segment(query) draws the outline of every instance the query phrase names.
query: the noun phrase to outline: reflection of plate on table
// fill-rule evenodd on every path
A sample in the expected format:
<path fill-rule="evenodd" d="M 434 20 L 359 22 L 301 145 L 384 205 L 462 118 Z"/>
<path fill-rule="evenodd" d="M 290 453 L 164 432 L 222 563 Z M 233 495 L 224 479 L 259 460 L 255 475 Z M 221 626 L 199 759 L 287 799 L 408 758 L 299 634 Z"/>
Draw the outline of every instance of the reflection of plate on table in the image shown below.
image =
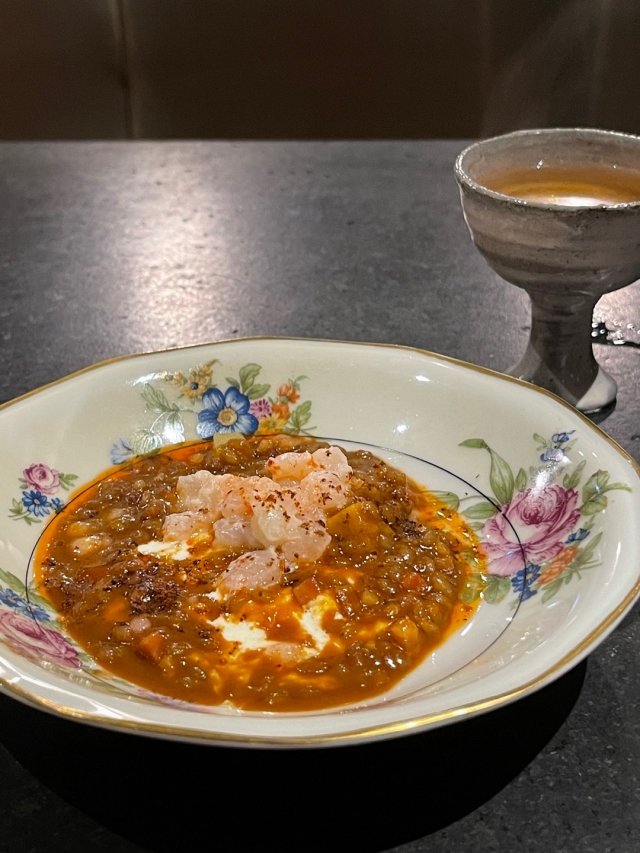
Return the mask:
<path fill-rule="evenodd" d="M 86 370 L 6 405 L 0 413 L 3 433 L 1 501 L 6 510 L 0 529 L 3 553 L 0 565 L 0 685 L 10 695 L 72 719 L 164 737 L 241 745 L 308 746 L 358 742 L 430 728 L 509 703 L 560 676 L 592 650 L 622 618 L 639 592 L 640 562 L 636 528 L 640 479 L 635 463 L 582 415 L 539 389 L 477 367 L 408 348 L 303 340 L 251 339 L 119 359 Z M 217 409 L 228 392 L 240 429 L 311 431 L 348 446 L 370 447 L 464 514 L 486 546 L 490 574 L 472 576 L 464 595 L 480 599 L 475 615 L 390 692 L 355 705 L 318 712 L 278 714 L 243 712 L 226 707 L 201 707 L 158 697 L 103 672 L 65 635 L 48 605 L 31 586 L 30 556 L 45 523 L 77 487 L 95 477 L 111 463 L 217 430 Z M 221 393 L 205 394 L 213 384 Z"/>

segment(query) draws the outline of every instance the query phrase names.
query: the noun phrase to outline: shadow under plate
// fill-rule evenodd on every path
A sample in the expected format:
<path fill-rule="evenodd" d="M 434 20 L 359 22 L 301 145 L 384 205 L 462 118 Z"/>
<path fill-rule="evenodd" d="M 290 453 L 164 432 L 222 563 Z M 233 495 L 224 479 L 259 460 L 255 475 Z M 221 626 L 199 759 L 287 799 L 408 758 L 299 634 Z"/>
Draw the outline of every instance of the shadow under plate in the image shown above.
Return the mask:
<path fill-rule="evenodd" d="M 102 730 L 45 714 L 0 695 L 0 729 L 4 745 L 31 774 L 66 801 L 108 829 L 154 853 L 174 853 L 176 849 L 223 849 L 229 853 L 263 849 L 272 842 L 280 853 L 335 851 L 349 853 L 376 853 L 435 832 L 467 815 L 499 792 L 535 758 L 567 718 L 580 693 L 586 670 L 586 661 L 547 687 L 503 708 L 435 730 L 391 740 L 332 749 L 258 750 L 192 745 Z"/>

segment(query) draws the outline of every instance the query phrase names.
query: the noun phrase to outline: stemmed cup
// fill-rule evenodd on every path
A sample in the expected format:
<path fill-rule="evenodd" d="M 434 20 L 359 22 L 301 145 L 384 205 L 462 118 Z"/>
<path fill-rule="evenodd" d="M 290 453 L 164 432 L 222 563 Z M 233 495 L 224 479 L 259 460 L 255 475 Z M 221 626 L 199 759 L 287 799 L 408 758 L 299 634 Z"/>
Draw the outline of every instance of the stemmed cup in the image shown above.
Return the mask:
<path fill-rule="evenodd" d="M 529 342 L 520 362 L 507 372 L 553 392 L 585 412 L 596 412 L 614 402 L 617 391 L 616 381 L 599 366 L 593 355 L 591 331 L 594 305 L 602 295 L 640 279 L 640 199 L 616 203 L 600 203 L 598 197 L 581 196 L 547 200 L 533 200 L 490 189 L 497 176 L 536 170 L 551 169 L 556 173 L 581 169 L 586 176 L 592 170 L 611 169 L 617 180 L 623 173 L 640 175 L 640 137 L 608 131 L 577 129 L 547 129 L 521 131 L 475 143 L 460 154 L 455 165 L 464 215 L 474 242 L 491 267 L 505 280 L 526 290 L 530 297 L 532 318 Z"/>

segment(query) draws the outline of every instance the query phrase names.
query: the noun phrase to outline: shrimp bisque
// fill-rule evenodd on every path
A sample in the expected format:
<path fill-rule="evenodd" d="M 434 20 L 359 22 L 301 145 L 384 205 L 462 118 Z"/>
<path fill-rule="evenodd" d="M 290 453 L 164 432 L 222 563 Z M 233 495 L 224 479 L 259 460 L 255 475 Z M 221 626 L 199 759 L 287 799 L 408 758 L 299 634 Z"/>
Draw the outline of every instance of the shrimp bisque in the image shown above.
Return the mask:
<path fill-rule="evenodd" d="M 474 609 L 459 600 L 471 559 L 477 572 L 484 562 L 474 536 L 462 519 L 393 467 L 367 451 L 348 451 L 308 438 L 281 435 L 235 440 L 216 446 L 203 441 L 144 458 L 109 474 L 79 496 L 49 525 L 38 548 L 36 563 L 39 587 L 58 609 L 69 633 L 107 670 L 155 692 L 202 704 L 230 703 L 241 709 L 280 711 L 310 710 L 358 701 L 389 689 Z"/>

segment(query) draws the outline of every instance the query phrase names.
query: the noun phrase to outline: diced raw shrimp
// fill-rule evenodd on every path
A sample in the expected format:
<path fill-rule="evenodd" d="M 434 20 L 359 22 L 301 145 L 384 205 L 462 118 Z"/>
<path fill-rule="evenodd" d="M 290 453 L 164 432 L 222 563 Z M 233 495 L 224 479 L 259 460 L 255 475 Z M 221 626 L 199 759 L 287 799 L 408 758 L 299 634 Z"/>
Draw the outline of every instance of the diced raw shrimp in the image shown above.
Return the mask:
<path fill-rule="evenodd" d="M 242 478 L 230 474 L 214 475 L 205 469 L 190 475 L 183 476 L 178 478 L 177 489 L 182 505 L 187 510 L 195 510 L 205 509 L 210 512 L 213 521 L 220 517 L 222 503 L 230 489 L 236 487 L 238 483 L 242 482 Z"/>
<path fill-rule="evenodd" d="M 285 559 L 292 561 L 318 560 L 331 540 L 323 524 L 328 510 L 340 510 L 347 502 L 352 469 L 340 448 L 330 447 L 314 452 L 286 452 L 269 460 L 267 466 L 271 477 L 223 475 L 214 475 L 205 470 L 178 479 L 178 492 L 186 512 L 167 516 L 163 531 L 167 541 L 185 541 L 197 534 L 212 534 L 212 525 L 216 544 L 224 547 L 252 549 L 282 547 Z"/>
<path fill-rule="evenodd" d="M 349 464 L 346 456 L 340 448 L 333 446 L 329 447 L 316 450 L 312 455 L 314 463 L 319 467 L 327 471 L 337 474 L 343 483 L 347 483 L 354 470 Z"/>
<path fill-rule="evenodd" d="M 320 523 L 311 521 L 301 524 L 296 530 L 293 536 L 285 541 L 282 546 L 283 557 L 289 562 L 300 561 L 311 561 L 319 559 L 331 540 L 331 537 Z"/>
<path fill-rule="evenodd" d="M 223 574 L 218 584 L 218 589 L 224 594 L 229 594 L 244 589 L 261 589 L 270 587 L 278 583 L 282 574 L 283 561 L 272 548 L 247 552 L 231 562 Z"/>
<path fill-rule="evenodd" d="M 300 524 L 300 520 L 294 515 L 287 511 L 284 502 L 275 498 L 271 500 L 266 500 L 254 508 L 254 512 L 251 522 L 251 530 L 256 539 L 266 547 L 273 546 L 278 546 L 293 536 Z"/>
<path fill-rule="evenodd" d="M 279 455 L 268 460 L 266 467 L 268 472 L 274 480 L 279 481 L 298 482 L 318 467 L 317 463 L 313 460 L 312 456 L 308 451 L 301 452 L 287 452 Z"/>
<path fill-rule="evenodd" d="M 242 519 L 236 520 L 225 518 L 217 520 L 213 525 L 214 541 L 219 546 L 233 549 L 240 548 L 248 548 L 253 550 L 260 548 L 261 544 L 254 536 L 251 529 L 251 521 Z"/>
<path fill-rule="evenodd" d="M 254 506 L 272 494 L 278 494 L 278 487 L 270 478 L 253 476 L 244 478 L 236 477 L 237 482 L 231 485 L 224 497 L 220 508 L 222 516 L 228 518 L 245 518 L 251 516 Z"/>
<path fill-rule="evenodd" d="M 324 510 L 333 509 L 341 509 L 348 501 L 348 488 L 337 473 L 322 471 L 316 471 L 304 478 L 300 485 L 300 499 L 304 506 L 308 503 Z"/>
<path fill-rule="evenodd" d="M 177 484 L 177 491 L 183 507 L 189 510 L 197 510 L 203 508 L 209 504 L 205 496 L 213 487 L 215 480 L 214 474 L 206 470 L 201 470 L 192 474 L 179 477 Z"/>
<path fill-rule="evenodd" d="M 165 520 L 162 531 L 164 540 L 170 542 L 186 542 L 192 537 L 198 535 L 210 535 L 211 531 L 211 517 L 208 511 L 202 510 L 197 511 L 188 511 L 181 513 L 176 513 L 168 515 Z"/>

